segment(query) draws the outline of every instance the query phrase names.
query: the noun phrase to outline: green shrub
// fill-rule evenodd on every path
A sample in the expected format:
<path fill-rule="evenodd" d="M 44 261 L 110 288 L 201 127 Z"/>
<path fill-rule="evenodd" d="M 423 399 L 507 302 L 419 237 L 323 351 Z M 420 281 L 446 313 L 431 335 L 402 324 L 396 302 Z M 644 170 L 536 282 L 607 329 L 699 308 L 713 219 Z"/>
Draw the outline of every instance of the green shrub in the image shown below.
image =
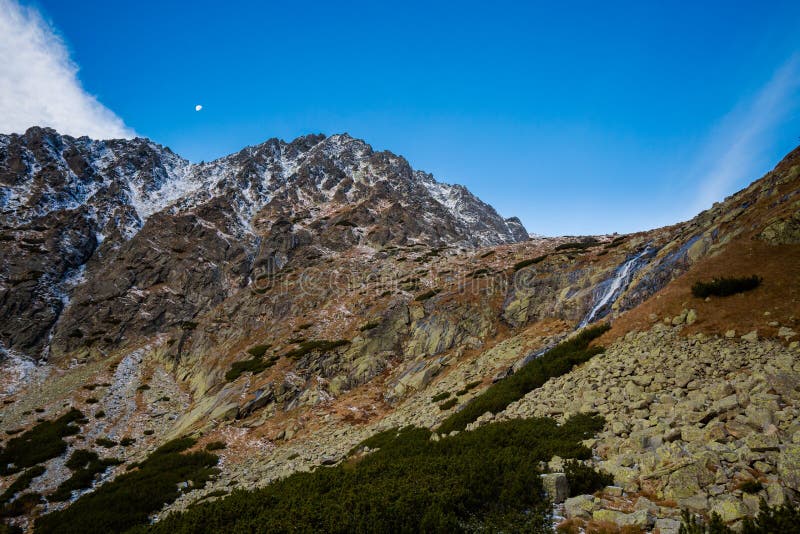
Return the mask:
<path fill-rule="evenodd" d="M 136 441 L 135 438 L 129 437 L 125 437 L 120 440 L 120 446 L 125 447 L 132 445 Z"/>
<path fill-rule="evenodd" d="M 486 258 L 495 254 L 495 250 L 491 250 L 479 256 L 482 259 Z"/>
<path fill-rule="evenodd" d="M 149 385 L 147 384 L 143 384 L 137 388 L 137 391 L 146 391 L 151 389 Z"/>
<path fill-rule="evenodd" d="M 584 250 L 592 247 L 598 244 L 598 240 L 594 238 L 590 238 L 585 240 L 576 242 L 570 242 L 559 245 L 555 248 L 556 251 L 567 250 Z"/>
<path fill-rule="evenodd" d="M 748 518 L 743 521 L 743 533 L 748 534 L 788 533 L 797 530 L 797 525 L 800 524 L 800 511 L 795 504 L 790 503 L 777 507 L 768 507 L 763 499 L 761 501 L 759 514 L 753 519 Z"/>
<path fill-rule="evenodd" d="M 531 265 L 539 263 L 548 257 L 547 255 L 543 255 L 535 258 L 524 260 L 516 263 L 513 267 L 514 273 L 522 269 Z"/>
<path fill-rule="evenodd" d="M 114 447 L 118 445 L 118 443 L 114 441 L 107 438 L 102 437 L 97 439 L 96 439 L 95 443 L 99 446 L 106 448 L 109 448 Z"/>
<path fill-rule="evenodd" d="M 695 297 L 704 298 L 711 296 L 727 296 L 752 290 L 758 287 L 763 280 L 757 275 L 752 276 L 739 278 L 729 278 L 725 277 L 715 278 L 710 282 L 704 282 L 698 281 L 692 287 L 692 293 Z"/>
<path fill-rule="evenodd" d="M 605 245 L 604 246 L 605 249 L 610 249 L 615 248 L 622 244 L 627 238 L 627 236 L 619 236 L 611 241 L 611 242 Z"/>
<path fill-rule="evenodd" d="M 467 384 L 460 390 L 455 394 L 458 396 L 462 396 L 464 395 L 476 387 L 482 384 L 482 380 L 477 380 Z"/>
<path fill-rule="evenodd" d="M 579 334 L 549 350 L 542 356 L 530 362 L 512 375 L 494 384 L 444 421 L 439 428 L 440 432 L 446 434 L 454 430 L 463 430 L 470 423 L 486 412 L 498 413 L 533 389 L 540 387 L 549 379 L 569 372 L 576 365 L 584 362 L 604 350 L 600 347 L 588 348 L 589 343 L 609 329 L 607 323 L 585 329 Z"/>
<path fill-rule="evenodd" d="M 88 404 L 95 404 L 99 402 L 98 399 L 97 399 L 93 397 L 88 397 L 85 402 Z"/>
<path fill-rule="evenodd" d="M 351 342 L 347 340 L 337 340 L 333 341 L 321 340 L 313 340 L 309 341 L 304 341 L 300 343 L 298 348 L 287 352 L 285 356 L 293 359 L 297 359 L 312 352 L 325 352 L 348 344 Z"/>
<path fill-rule="evenodd" d="M 439 405 L 439 409 L 443 411 L 449 410 L 450 409 L 455 406 L 458 402 L 458 397 L 454 397 L 449 400 L 446 401 Z"/>
<path fill-rule="evenodd" d="M 74 423 L 83 419 L 83 414 L 75 408 L 53 421 L 46 421 L 38 424 L 30 430 L 8 441 L 4 448 L 0 449 L 0 475 L 8 475 L 30 467 L 61 455 L 67 450 L 67 443 L 62 439 L 67 436 L 77 434 L 80 430 Z"/>
<path fill-rule="evenodd" d="M 110 466 L 119 465 L 120 461 L 115 459 L 100 459 L 96 452 L 85 450 L 75 450 L 65 465 L 74 472 L 68 479 L 61 483 L 53 493 L 48 496 L 48 501 L 53 502 L 59 502 L 68 500 L 71 496 L 73 491 L 83 490 L 91 487 L 98 475 L 102 473 Z"/>
<path fill-rule="evenodd" d="M 212 451 L 221 450 L 226 448 L 226 443 L 222 441 L 214 441 L 207 444 L 206 443 L 205 450 L 208 451 Z"/>
<path fill-rule="evenodd" d="M 432 289 L 415 297 L 415 301 L 424 301 L 431 298 L 440 292 L 440 289 Z"/>
<path fill-rule="evenodd" d="M 208 479 L 217 472 L 214 468 L 218 460 L 216 456 L 207 452 L 183 453 L 196 442 L 188 437 L 166 443 L 154 452 L 136 468 L 97 488 L 92 492 L 83 495 L 69 507 L 37 518 L 35 524 L 35 532 L 41 533 L 81 532 L 86 534 L 116 532 L 123 532 L 134 527 L 147 524 L 150 515 L 176 499 L 180 494 L 178 483 L 187 482 L 194 488 L 203 487 Z"/>
<path fill-rule="evenodd" d="M 380 321 L 375 320 L 377 321 L 370 321 L 363 325 L 358 329 L 361 331 L 367 331 L 375 328 L 380 325 Z"/>
<path fill-rule="evenodd" d="M 264 356 L 266 352 L 273 345 L 269 344 L 258 344 L 254 346 L 247 349 L 247 353 L 256 358 L 260 358 Z"/>
<path fill-rule="evenodd" d="M 18 476 L 16 480 L 0 495 L 0 504 L 6 504 L 18 493 L 28 488 L 33 479 L 45 473 L 45 466 L 38 465 L 28 469 Z"/>
<path fill-rule="evenodd" d="M 143 433 L 144 435 L 149 436 L 154 434 L 154 430 L 150 429 L 146 429 L 148 430 L 144 430 Z"/>
<path fill-rule="evenodd" d="M 152 533 L 179 534 L 193 532 L 473 532 L 549 532 L 550 506 L 544 498 L 538 462 L 548 460 L 555 454 L 567 458 L 587 458 L 591 452 L 580 443 L 590 428 L 594 433 L 603 427 L 602 419 L 583 416 L 558 425 L 553 419 L 516 420 L 484 425 L 477 429 L 433 442 L 427 429 L 410 427 L 385 431 L 366 440 L 360 445 L 379 450 L 333 467 L 295 474 L 254 491 L 235 491 L 223 499 L 198 504 L 181 513 L 174 513 L 149 527 Z"/>
<path fill-rule="evenodd" d="M 564 465 L 564 472 L 568 481 L 570 496 L 574 496 L 586 494 L 591 494 L 608 486 L 613 484 L 614 480 L 613 476 L 607 473 L 598 471 L 575 460 L 567 460 Z"/>
<path fill-rule="evenodd" d="M 100 410 L 96 412 L 94 417 L 97 419 L 101 419 L 101 418 L 105 417 L 106 414 L 104 410 Z"/>
<path fill-rule="evenodd" d="M 742 524 L 740 532 L 744 534 L 781 534 L 797 531 L 797 526 L 800 521 L 800 511 L 795 505 L 790 503 L 782 506 L 768 507 L 766 503 L 762 498 L 758 515 L 754 518 L 745 518 Z M 718 514 L 714 513 L 707 524 L 703 524 L 694 516 L 687 511 L 682 512 L 682 524 L 680 528 L 680 534 L 734 534 L 734 530 L 726 526 Z"/>
<path fill-rule="evenodd" d="M 43 502 L 42 496 L 38 493 L 24 493 L 12 502 L 5 505 L 0 509 L 0 517 L 15 517 L 23 515 L 30 514 L 34 507 Z"/>
<path fill-rule="evenodd" d="M 490 270 L 486 268 L 481 268 L 467 275 L 469 277 L 473 278 L 477 278 L 488 275 L 490 272 Z"/>
<path fill-rule="evenodd" d="M 431 397 L 431 402 L 436 403 L 446 399 L 451 395 L 451 392 L 447 391 L 446 391 L 439 393 Z"/>
<path fill-rule="evenodd" d="M 21 527 L 14 525 L 9 525 L 0 523 L 0 534 L 25 534 Z"/>
<path fill-rule="evenodd" d="M 232 364 L 230 369 L 225 373 L 225 378 L 228 382 L 235 380 L 245 372 L 249 372 L 255 375 L 273 366 L 279 360 L 279 356 L 273 356 L 265 360 L 262 356 L 254 356 L 252 359 L 236 362 Z"/>

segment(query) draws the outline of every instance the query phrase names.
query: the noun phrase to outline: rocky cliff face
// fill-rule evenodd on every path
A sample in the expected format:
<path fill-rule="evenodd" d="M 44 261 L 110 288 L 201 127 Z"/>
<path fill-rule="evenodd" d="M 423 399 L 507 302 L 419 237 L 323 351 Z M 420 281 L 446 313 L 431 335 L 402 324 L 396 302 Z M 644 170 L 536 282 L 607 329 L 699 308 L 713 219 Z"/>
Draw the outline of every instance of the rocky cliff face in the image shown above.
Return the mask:
<path fill-rule="evenodd" d="M 387 152 L 374 152 L 368 144 L 345 135 L 301 137 L 290 143 L 274 139 L 213 162 L 194 165 L 146 139 L 99 141 L 61 136 L 49 129 L 33 128 L 23 135 L 0 136 L 0 239 L 4 244 L 0 258 L 0 316 L 4 317 L 0 341 L 7 348 L 35 356 L 63 356 L 78 347 L 96 347 L 103 351 L 121 342 L 191 321 L 200 311 L 215 306 L 259 276 L 272 275 L 298 259 L 340 253 L 351 248 L 411 244 L 471 247 L 518 242 L 528 238 L 518 219 L 505 219 L 462 187 L 437 183 L 431 175 L 412 169 L 406 160 Z"/>
<path fill-rule="evenodd" d="M 531 239 L 516 219 L 504 220 L 462 187 L 442 185 L 391 153 L 375 153 L 367 144 L 344 135 L 302 137 L 290 143 L 273 140 L 210 163 L 192 164 L 146 140 L 100 142 L 59 136 L 50 130 L 32 129 L 22 136 L 0 136 L 0 340 L 8 357 L 0 363 L 1 429 L 13 432 L 76 405 L 88 416 L 80 436 L 137 439 L 111 452 L 125 462 L 136 462 L 168 438 L 189 434 L 228 443 L 219 477 L 204 490 L 189 491 L 173 505 L 180 509 L 205 496 L 234 487 L 251 488 L 287 474 L 337 460 L 363 438 L 390 427 L 416 424 L 434 429 L 444 417 L 582 325 L 606 319 L 614 325 L 600 342 L 613 346 L 610 354 L 548 384 L 505 411 L 477 421 L 596 410 L 608 416 L 607 426 L 592 447 L 631 500 L 646 490 L 667 501 L 682 491 L 652 456 L 694 463 L 708 422 L 699 423 L 719 395 L 700 396 L 758 365 L 770 382 L 779 370 L 797 372 L 800 301 L 800 247 L 796 234 L 800 211 L 800 151 L 795 151 L 766 176 L 686 223 L 631 235 Z M 714 431 L 726 448 L 714 446 L 727 478 L 690 485 L 697 502 L 722 506 L 718 491 L 734 491 L 736 469 L 764 469 L 771 503 L 797 489 L 781 478 L 780 454 L 793 440 L 797 396 L 787 389 L 778 402 L 783 413 L 770 428 L 756 428 L 748 418 L 752 400 L 742 399 L 712 422 L 716 430 L 736 421 L 775 435 L 779 450 L 763 456 L 743 454 L 747 436 Z M 694 299 L 689 288 L 696 280 L 754 274 L 765 278 L 758 290 L 725 300 Z M 35 488 L 46 495 L 64 478 L 62 458 L 53 460 Z M 696 369 L 694 383 L 659 367 L 664 361 L 673 369 Z M 432 396 L 456 393 L 454 405 L 442 410 Z M 579 516 L 602 511 L 610 496 Z M 659 510 L 661 519 L 673 521 L 677 510 Z M 740 337 L 756 329 L 761 345 Z M 48 357 L 38 367 L 23 355 Z M 769 363 L 771 353 L 780 355 L 780 366 Z"/>

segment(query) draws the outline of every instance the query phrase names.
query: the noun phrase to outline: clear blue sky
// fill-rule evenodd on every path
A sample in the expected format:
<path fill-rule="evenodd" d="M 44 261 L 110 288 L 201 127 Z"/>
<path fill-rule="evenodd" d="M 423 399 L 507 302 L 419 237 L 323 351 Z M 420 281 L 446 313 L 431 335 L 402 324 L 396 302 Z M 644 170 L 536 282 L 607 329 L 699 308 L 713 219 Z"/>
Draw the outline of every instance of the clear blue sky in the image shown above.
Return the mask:
<path fill-rule="evenodd" d="M 345 132 L 406 157 L 414 167 L 431 172 L 441 181 L 464 184 L 506 216 L 519 215 L 530 231 L 549 235 L 636 231 L 682 220 L 763 174 L 800 142 L 800 59 L 800 2 L 448 2 L 220 2 L 131 2 L 43 0 L 23 3 L 37 7 L 65 40 L 84 87 L 140 134 L 165 145 L 194 161 L 209 160 L 274 136 L 289 139 L 311 132 Z"/>

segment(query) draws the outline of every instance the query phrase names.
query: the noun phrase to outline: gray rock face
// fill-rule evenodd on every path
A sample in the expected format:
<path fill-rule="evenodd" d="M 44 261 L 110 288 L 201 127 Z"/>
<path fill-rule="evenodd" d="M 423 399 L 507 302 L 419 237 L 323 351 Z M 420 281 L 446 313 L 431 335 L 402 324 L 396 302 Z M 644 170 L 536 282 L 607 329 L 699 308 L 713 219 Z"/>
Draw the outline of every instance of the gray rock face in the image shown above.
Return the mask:
<path fill-rule="evenodd" d="M 345 135 L 301 137 L 289 143 L 274 139 L 209 163 L 192 164 L 165 148 L 145 139 L 99 141 L 62 136 L 50 129 L 32 128 L 22 135 L 0 135 L 0 276 L 0 346 L 36 356 L 60 356 L 80 347 L 107 347 L 134 336 L 152 334 L 167 326 L 190 325 L 198 311 L 215 305 L 245 286 L 248 280 L 276 272 L 292 261 L 301 262 L 360 246 L 417 243 L 469 247 L 518 242 L 529 238 L 518 219 L 505 219 L 463 187 L 437 183 L 431 175 L 413 170 L 405 159 L 388 152 L 374 152 L 368 144 Z"/>

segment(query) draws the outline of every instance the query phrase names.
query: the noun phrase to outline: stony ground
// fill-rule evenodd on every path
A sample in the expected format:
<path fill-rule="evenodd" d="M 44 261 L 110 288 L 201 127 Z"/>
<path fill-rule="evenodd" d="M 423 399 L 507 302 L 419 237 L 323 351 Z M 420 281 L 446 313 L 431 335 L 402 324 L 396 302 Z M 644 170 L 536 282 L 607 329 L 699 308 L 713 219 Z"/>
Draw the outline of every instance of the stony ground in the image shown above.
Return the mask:
<path fill-rule="evenodd" d="M 761 340 L 752 332 L 739 337 L 732 330 L 712 337 L 700 333 L 686 338 L 681 333 L 688 315 L 689 323 L 697 319 L 692 312 L 658 322 L 648 331 L 629 333 L 598 356 L 567 375 L 552 380 L 497 415 L 495 419 L 541 416 L 563 418 L 578 412 L 597 412 L 606 418 L 605 430 L 590 442 L 597 466 L 613 474 L 617 488 L 610 488 L 604 495 L 577 497 L 566 501 L 565 514 L 568 518 L 604 520 L 647 527 L 658 526 L 661 533 L 676 532 L 681 509 L 719 513 L 726 522 L 735 522 L 756 512 L 761 498 L 771 505 L 782 504 L 800 491 L 800 352 L 793 329 L 783 326 L 785 340 Z"/>

